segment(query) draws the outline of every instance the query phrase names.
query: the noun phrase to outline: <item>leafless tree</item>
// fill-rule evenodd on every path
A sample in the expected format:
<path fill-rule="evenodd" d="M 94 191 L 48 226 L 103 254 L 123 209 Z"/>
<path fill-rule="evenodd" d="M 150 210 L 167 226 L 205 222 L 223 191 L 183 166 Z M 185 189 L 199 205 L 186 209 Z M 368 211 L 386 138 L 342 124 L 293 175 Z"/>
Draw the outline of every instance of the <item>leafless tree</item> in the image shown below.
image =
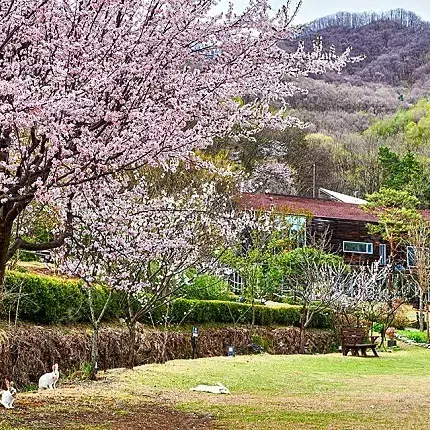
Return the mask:
<path fill-rule="evenodd" d="M 391 269 L 389 265 L 382 266 L 377 263 L 368 265 L 364 265 L 357 267 L 352 270 L 348 279 L 349 284 L 347 289 L 336 304 L 338 312 L 348 316 L 354 315 L 358 324 L 366 321 L 370 323 L 378 322 L 383 324 L 383 330 L 381 330 L 381 344 L 383 343 L 385 335 L 385 329 L 392 325 L 394 319 L 397 313 L 406 302 L 411 293 L 410 288 L 414 290 L 414 286 L 407 283 L 398 277 L 398 282 L 394 282 L 389 288 L 389 280 Z M 372 336 L 372 325 L 370 328 Z"/>
<path fill-rule="evenodd" d="M 349 267 L 337 259 L 333 259 L 331 255 L 325 253 L 319 250 L 311 248 L 304 248 L 294 261 L 294 270 L 291 270 L 285 281 L 284 291 L 294 296 L 301 305 L 300 328 L 300 353 L 305 353 L 305 335 L 306 331 L 313 321 L 316 314 L 338 308 L 338 303 L 342 301 L 347 294 L 352 278 L 352 274 Z"/>
<path fill-rule="evenodd" d="M 430 229 L 428 225 L 423 222 L 410 231 L 410 241 L 413 246 L 414 269 L 411 278 L 416 284 L 419 301 L 419 327 L 421 331 L 424 331 L 424 318 L 427 323 L 427 340 L 430 340 L 429 321 L 428 296 L 430 283 Z"/>

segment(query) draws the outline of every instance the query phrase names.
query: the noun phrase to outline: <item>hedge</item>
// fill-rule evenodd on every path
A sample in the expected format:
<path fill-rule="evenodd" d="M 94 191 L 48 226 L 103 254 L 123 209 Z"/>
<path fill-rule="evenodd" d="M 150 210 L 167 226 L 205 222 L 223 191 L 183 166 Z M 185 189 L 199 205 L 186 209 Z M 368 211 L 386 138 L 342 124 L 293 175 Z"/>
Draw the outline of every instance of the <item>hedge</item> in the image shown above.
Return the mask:
<path fill-rule="evenodd" d="M 227 301 L 202 301 L 196 300 L 178 299 L 172 305 L 170 311 L 169 320 L 173 323 L 194 323 L 202 324 L 209 323 L 248 324 L 252 322 L 252 308 L 250 304 L 238 303 Z M 266 326 L 274 325 L 295 326 L 300 326 L 300 306 L 294 305 L 279 307 L 271 307 L 260 305 L 254 305 L 255 321 L 255 325 Z M 313 321 L 310 326 L 314 328 L 327 328 L 332 326 L 332 314 L 329 312 L 315 314 Z M 161 316 L 162 310 L 159 310 L 155 313 Z M 157 321 L 157 316 L 153 318 Z"/>
<path fill-rule="evenodd" d="M 4 317 L 9 316 L 15 317 L 19 295 L 18 318 L 21 320 L 44 324 L 57 323 L 89 322 L 89 310 L 86 295 L 81 282 L 74 280 L 68 280 L 50 276 L 32 274 L 14 271 L 8 271 L 5 278 L 5 289 L 6 295 L 2 303 Z M 106 289 L 100 288 L 94 293 L 94 299 L 96 311 L 102 307 L 108 295 Z M 104 319 L 113 319 L 118 312 L 118 297 L 113 297 Z"/>
<path fill-rule="evenodd" d="M 53 277 L 13 271 L 8 271 L 5 280 L 5 292 L 8 293 L 3 301 L 3 317 L 10 315 L 14 318 L 17 302 L 17 294 L 21 288 L 18 311 L 18 319 L 42 324 L 89 322 L 89 310 L 85 292 L 81 282 Z M 206 301 L 183 299 L 178 299 L 171 303 L 168 319 L 171 323 L 189 323 L 202 324 L 206 323 L 247 324 L 252 323 L 252 309 L 250 304 L 214 300 Z M 292 305 L 281 307 L 269 307 L 261 305 L 254 305 L 255 324 L 260 326 L 269 325 L 298 326 L 300 321 L 300 306 Z M 121 316 L 120 293 L 115 293 L 105 314 L 105 320 L 112 320 Z M 312 327 L 317 328 L 331 327 L 331 315 L 327 313 L 320 313 L 315 315 Z M 108 294 L 106 290 L 100 287 L 94 295 L 97 309 L 101 309 Z M 166 308 L 163 306 L 154 311 L 147 321 L 162 322 Z"/>

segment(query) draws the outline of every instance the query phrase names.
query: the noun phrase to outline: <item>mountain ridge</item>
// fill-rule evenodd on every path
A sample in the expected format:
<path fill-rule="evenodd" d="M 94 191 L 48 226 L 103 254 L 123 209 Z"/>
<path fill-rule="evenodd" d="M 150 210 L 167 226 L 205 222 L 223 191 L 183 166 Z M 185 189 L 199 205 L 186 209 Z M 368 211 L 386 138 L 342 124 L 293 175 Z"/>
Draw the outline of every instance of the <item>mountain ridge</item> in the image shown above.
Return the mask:
<path fill-rule="evenodd" d="M 304 42 L 306 47 L 311 47 L 314 40 L 320 36 L 325 47 L 335 46 L 339 52 L 352 46 L 354 55 L 365 55 L 366 59 L 362 62 L 348 65 L 341 74 L 329 73 L 317 78 L 330 82 L 348 82 L 354 85 L 362 85 L 368 82 L 379 83 L 396 87 L 411 89 L 417 81 L 422 81 L 424 75 L 430 80 L 430 22 L 424 21 L 416 14 L 402 9 L 398 9 L 379 14 L 366 12 L 354 14 L 346 12 L 340 12 L 317 19 L 304 27 L 304 31 L 298 36 L 298 40 Z M 293 42 L 288 42 L 284 44 L 285 49 L 292 49 L 297 40 Z M 415 99 L 423 95 L 419 94 Z"/>
<path fill-rule="evenodd" d="M 313 32 L 317 32 L 327 28 L 332 27 L 359 28 L 374 22 L 383 21 L 389 21 L 397 23 L 402 27 L 410 27 L 418 29 L 430 26 L 430 22 L 424 20 L 414 12 L 400 8 L 399 8 L 379 13 L 373 12 L 364 12 L 354 13 L 343 11 L 338 12 L 318 18 L 304 25 L 305 31 Z"/>

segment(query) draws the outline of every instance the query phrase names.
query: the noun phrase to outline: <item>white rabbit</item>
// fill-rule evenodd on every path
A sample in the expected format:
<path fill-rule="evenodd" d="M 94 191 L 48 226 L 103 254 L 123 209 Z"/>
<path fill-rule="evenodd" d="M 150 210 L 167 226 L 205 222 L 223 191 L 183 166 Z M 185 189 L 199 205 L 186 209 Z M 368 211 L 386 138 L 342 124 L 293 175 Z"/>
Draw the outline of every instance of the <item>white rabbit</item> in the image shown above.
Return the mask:
<path fill-rule="evenodd" d="M 52 372 L 43 374 L 39 379 L 39 389 L 54 389 L 56 388 L 56 384 L 59 378 L 59 374 L 58 365 L 59 364 L 55 363 L 52 368 L 53 370 Z"/>
<path fill-rule="evenodd" d="M 6 390 L 2 392 L 1 399 L 1 403 L 5 408 L 10 409 L 14 408 L 13 404 L 15 400 L 16 396 L 16 389 L 15 389 L 13 381 L 10 382 L 6 379 L 5 378 Z"/>
<path fill-rule="evenodd" d="M 195 387 L 190 389 L 190 390 L 195 391 L 207 392 L 217 394 L 230 394 L 230 393 L 229 389 L 222 384 L 218 382 L 217 385 L 212 386 L 208 385 L 199 385 Z"/>

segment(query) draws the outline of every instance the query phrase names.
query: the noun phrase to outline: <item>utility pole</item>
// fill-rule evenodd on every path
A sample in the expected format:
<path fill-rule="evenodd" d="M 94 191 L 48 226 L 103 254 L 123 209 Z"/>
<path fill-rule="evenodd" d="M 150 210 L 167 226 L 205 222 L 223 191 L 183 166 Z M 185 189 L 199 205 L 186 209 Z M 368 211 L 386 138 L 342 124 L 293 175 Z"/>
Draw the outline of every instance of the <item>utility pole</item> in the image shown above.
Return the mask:
<path fill-rule="evenodd" d="M 313 163 L 313 188 L 312 186 L 313 192 L 313 198 L 316 198 L 316 163 Z"/>

